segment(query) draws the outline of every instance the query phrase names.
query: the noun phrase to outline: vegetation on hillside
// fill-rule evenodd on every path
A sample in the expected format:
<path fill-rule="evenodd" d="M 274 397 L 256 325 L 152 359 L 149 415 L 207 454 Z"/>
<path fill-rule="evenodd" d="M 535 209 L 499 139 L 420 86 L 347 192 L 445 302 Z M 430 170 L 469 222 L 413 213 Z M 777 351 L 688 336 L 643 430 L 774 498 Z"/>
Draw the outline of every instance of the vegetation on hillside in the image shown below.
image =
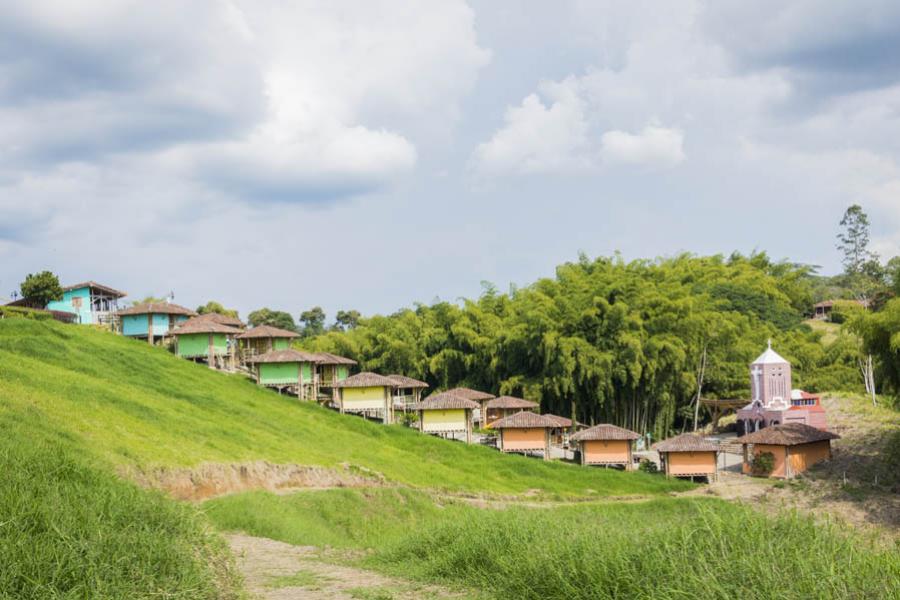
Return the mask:
<path fill-rule="evenodd" d="M 809 268 L 770 260 L 765 254 L 701 257 L 684 255 L 669 259 L 626 262 L 618 258 L 582 259 L 559 267 L 556 276 L 504 295 L 488 285 L 479 299 L 463 301 L 462 307 L 445 301 L 404 310 L 394 314 L 360 319 L 355 327 L 327 333 L 301 343 L 309 349 L 330 351 L 356 358 L 366 370 L 403 373 L 427 381 L 434 389 L 461 385 L 540 400 L 543 411 L 572 416 L 584 423 L 611 422 L 661 437 L 691 422 L 700 382 L 704 397 L 747 397 L 748 389 L 747 365 L 765 348 L 768 337 L 794 365 L 795 385 L 812 391 L 828 389 L 861 389 L 857 366 L 858 344 L 849 336 L 840 336 L 829 344 L 821 343 L 822 334 L 801 323 L 812 304 Z"/>
<path fill-rule="evenodd" d="M 286 496 L 258 492 L 220 498 L 206 503 L 203 508 L 217 526 L 300 545 L 371 550 L 364 563 L 402 576 L 463 586 L 500 598 L 544 599 L 647 598 L 890 598 L 900 573 L 900 556 L 832 527 L 795 515 L 766 513 L 716 500 L 692 498 L 662 499 L 629 503 L 594 503 L 542 508 L 514 506 L 499 509 L 479 508 L 409 490 L 335 490 L 302 492 Z"/>
<path fill-rule="evenodd" d="M 0 597 L 20 599 L 77 598 L 166 598 L 179 599 L 225 598 L 239 596 L 239 582 L 231 570 L 227 549 L 191 506 L 177 504 L 158 493 L 145 491 L 113 475 L 111 470 L 91 463 L 73 436 L 57 430 L 41 419 L 39 412 L 27 410 L 17 414 L 5 410 L 0 418 L 0 470 L 3 474 L 0 495 Z"/>
<path fill-rule="evenodd" d="M 437 439 L 401 426 L 386 426 L 333 411 L 261 388 L 242 376 L 229 376 L 178 358 L 161 348 L 86 327 L 68 326 L 52 321 L 0 319 L 0 416 L 30 414 L 32 419 L 84 439 L 85 449 L 117 465 L 145 470 L 161 466 L 193 467 L 202 463 L 234 463 L 265 460 L 275 463 L 338 467 L 345 463 L 379 472 L 391 482 L 457 491 L 519 493 L 536 488 L 547 494 L 604 496 L 640 493 L 658 493 L 690 486 L 644 475 L 592 469 L 504 455 L 493 450 Z"/>

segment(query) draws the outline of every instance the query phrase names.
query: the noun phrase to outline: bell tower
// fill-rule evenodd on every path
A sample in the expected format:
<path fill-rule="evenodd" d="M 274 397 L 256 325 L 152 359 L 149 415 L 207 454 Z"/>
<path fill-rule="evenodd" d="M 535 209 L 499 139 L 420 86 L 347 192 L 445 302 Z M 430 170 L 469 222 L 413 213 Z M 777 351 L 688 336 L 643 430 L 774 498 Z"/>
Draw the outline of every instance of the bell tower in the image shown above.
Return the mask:
<path fill-rule="evenodd" d="M 771 340 L 769 340 L 767 349 L 750 365 L 751 387 L 752 400 L 761 402 L 766 409 L 785 409 L 790 407 L 792 384 L 790 363 L 776 352 L 772 348 Z"/>

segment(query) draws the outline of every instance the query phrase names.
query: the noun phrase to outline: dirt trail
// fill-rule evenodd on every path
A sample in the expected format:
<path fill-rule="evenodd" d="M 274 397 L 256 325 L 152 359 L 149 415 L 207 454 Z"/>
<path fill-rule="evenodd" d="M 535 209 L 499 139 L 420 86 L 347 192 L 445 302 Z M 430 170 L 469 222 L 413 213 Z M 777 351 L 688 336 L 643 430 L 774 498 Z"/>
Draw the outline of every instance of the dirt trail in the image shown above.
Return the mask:
<path fill-rule="evenodd" d="M 385 576 L 369 570 L 323 562 L 320 550 L 314 547 L 292 545 L 268 539 L 239 534 L 226 536 L 245 580 L 247 588 L 254 598 L 262 600 L 302 600 L 311 599 L 334 600 L 370 599 L 375 600 L 409 600 L 426 598 L 463 600 L 469 596 L 449 592 L 433 586 L 427 586 Z"/>

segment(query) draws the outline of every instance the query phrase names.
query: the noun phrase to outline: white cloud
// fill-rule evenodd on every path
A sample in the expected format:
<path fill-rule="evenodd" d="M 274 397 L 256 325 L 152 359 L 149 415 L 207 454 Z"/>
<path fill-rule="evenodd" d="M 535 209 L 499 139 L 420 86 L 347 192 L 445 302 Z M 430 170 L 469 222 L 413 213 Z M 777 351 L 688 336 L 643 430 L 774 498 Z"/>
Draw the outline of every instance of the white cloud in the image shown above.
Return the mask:
<path fill-rule="evenodd" d="M 604 161 L 611 163 L 624 163 L 644 165 L 672 166 L 684 160 L 685 156 L 683 148 L 683 133 L 677 129 L 669 129 L 648 124 L 639 134 L 633 134 L 621 131 L 611 131 L 604 133 L 601 139 L 601 155 Z"/>
<path fill-rule="evenodd" d="M 531 173 L 575 171 L 590 168 L 592 161 L 584 103 L 572 85 L 548 83 L 542 86 L 542 92 L 550 101 L 546 105 L 537 94 L 531 94 L 522 101 L 521 105 L 508 108 L 504 117 L 505 125 L 489 141 L 479 145 L 474 154 L 477 168 L 485 172 L 504 173 Z"/>

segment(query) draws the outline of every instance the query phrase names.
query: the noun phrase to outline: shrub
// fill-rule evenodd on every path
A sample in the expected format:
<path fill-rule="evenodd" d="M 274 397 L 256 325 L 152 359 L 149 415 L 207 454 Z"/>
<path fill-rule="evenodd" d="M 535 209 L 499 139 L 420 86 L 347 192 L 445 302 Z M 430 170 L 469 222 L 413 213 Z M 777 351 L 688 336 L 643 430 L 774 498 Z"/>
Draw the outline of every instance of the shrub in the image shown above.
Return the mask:
<path fill-rule="evenodd" d="M 754 456 L 751 462 L 751 473 L 756 476 L 766 476 L 770 475 L 774 468 L 774 455 L 770 452 L 763 452 Z"/>
<path fill-rule="evenodd" d="M 653 474 L 658 473 L 659 469 L 655 462 L 645 458 L 641 458 L 639 465 L 639 471 Z"/>

